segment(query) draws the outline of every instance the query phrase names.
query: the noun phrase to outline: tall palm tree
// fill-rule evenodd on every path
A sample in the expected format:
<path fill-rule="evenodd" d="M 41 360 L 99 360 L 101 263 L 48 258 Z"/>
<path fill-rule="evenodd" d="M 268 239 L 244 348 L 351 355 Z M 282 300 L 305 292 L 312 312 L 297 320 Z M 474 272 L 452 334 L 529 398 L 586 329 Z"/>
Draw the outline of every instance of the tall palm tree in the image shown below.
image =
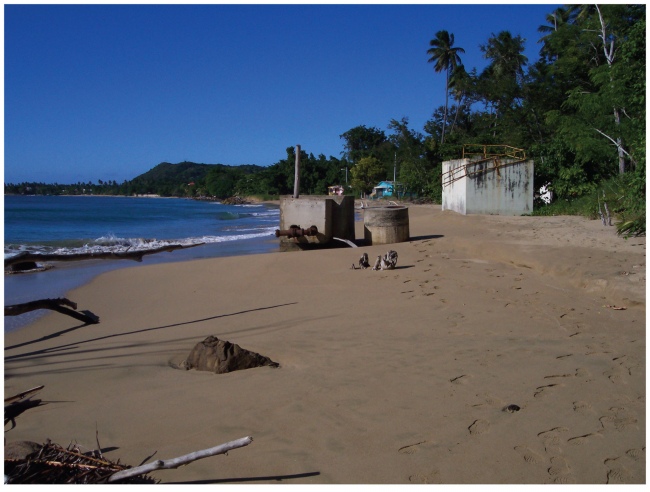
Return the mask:
<path fill-rule="evenodd" d="M 449 84 L 450 72 L 462 63 L 458 53 L 465 53 L 465 49 L 458 47 L 453 47 L 454 41 L 454 35 L 445 30 L 441 30 L 436 33 L 434 39 L 430 40 L 429 44 L 431 47 L 426 53 L 431 56 L 427 62 L 434 63 L 434 69 L 437 74 L 446 70 L 445 101 L 445 106 L 443 120 L 443 126 L 441 143 L 444 143 L 444 139 L 446 127 L 448 107 Z"/>
<path fill-rule="evenodd" d="M 527 64 L 528 58 L 523 54 L 525 41 L 520 35 L 514 36 L 508 31 L 502 31 L 496 36 L 493 34 L 488 40 L 487 45 L 480 46 L 485 58 L 491 60 L 490 68 L 497 76 L 515 79 L 520 79 L 523 75 L 523 67 Z"/>
<path fill-rule="evenodd" d="M 458 117 L 463 105 L 463 100 L 466 96 L 471 88 L 472 82 L 472 78 L 466 71 L 463 65 L 458 65 L 452 72 L 449 81 L 449 87 L 453 93 L 457 103 L 455 116 L 450 131 L 452 133 L 456 124 Z"/>
<path fill-rule="evenodd" d="M 547 14 L 545 18 L 547 25 L 540 25 L 536 31 L 544 35 L 537 41 L 542 46 L 540 53 L 550 58 L 555 56 L 551 47 L 551 42 L 556 34 L 559 30 L 574 22 L 579 12 L 577 6 L 568 6 L 567 8 L 559 7 L 551 13 Z M 565 47 L 565 43 L 559 40 L 556 44 Z"/>

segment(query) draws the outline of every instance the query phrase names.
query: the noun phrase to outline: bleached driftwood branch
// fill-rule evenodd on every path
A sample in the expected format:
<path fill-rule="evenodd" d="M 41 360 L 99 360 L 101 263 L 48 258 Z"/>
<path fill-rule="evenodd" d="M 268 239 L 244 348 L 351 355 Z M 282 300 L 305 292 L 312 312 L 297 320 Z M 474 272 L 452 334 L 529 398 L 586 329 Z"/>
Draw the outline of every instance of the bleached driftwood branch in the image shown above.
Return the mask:
<path fill-rule="evenodd" d="M 249 436 L 214 447 L 194 452 L 183 456 L 167 460 L 157 460 L 151 463 L 117 472 L 108 478 L 109 483 L 144 474 L 163 469 L 174 469 L 200 459 L 225 453 L 233 449 L 246 446 L 253 441 L 252 437 Z"/>
<path fill-rule="evenodd" d="M 99 323 L 99 317 L 88 311 L 80 312 L 76 311 L 77 307 L 76 303 L 65 298 L 59 298 L 57 299 L 43 299 L 20 304 L 5 306 L 4 311 L 4 316 L 17 316 L 29 312 L 41 309 L 46 309 L 53 310 L 89 324 L 95 324 Z"/>
<path fill-rule="evenodd" d="M 168 252 L 180 249 L 190 248 L 202 245 L 203 243 L 188 245 L 173 244 L 154 249 L 133 251 L 117 252 L 86 253 L 64 254 L 40 254 L 28 252 L 23 252 L 5 259 L 5 268 L 15 264 L 30 262 L 65 261 L 76 261 L 92 259 L 130 259 L 141 263 L 143 256 L 163 252 Z"/>
<path fill-rule="evenodd" d="M 4 401 L 6 403 L 4 404 L 12 403 L 12 402 L 20 400 L 28 396 L 30 396 L 44 388 L 44 384 L 39 386 L 35 387 L 9 397 L 6 397 Z"/>

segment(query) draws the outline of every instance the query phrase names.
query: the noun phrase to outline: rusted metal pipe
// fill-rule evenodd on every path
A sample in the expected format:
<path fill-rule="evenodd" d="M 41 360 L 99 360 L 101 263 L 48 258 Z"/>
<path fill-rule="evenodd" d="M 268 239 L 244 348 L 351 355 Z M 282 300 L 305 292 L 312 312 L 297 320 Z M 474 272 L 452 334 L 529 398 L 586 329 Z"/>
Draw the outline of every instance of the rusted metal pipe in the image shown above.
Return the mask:
<path fill-rule="evenodd" d="M 294 225 L 292 225 L 286 230 L 275 230 L 275 237 L 285 236 L 291 238 L 306 236 L 314 236 L 318 234 L 318 230 L 316 226 L 312 226 L 306 229 L 304 229 Z"/>

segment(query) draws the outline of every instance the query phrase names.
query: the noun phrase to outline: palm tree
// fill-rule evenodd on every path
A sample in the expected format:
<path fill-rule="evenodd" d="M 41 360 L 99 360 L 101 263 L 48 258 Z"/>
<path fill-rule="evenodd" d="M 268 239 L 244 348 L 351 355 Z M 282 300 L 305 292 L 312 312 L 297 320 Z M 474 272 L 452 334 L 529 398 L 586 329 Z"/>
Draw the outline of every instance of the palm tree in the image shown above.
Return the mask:
<path fill-rule="evenodd" d="M 525 40 L 519 35 L 513 37 L 509 31 L 502 31 L 496 36 L 493 34 L 488 40 L 487 45 L 480 46 L 485 58 L 492 60 L 490 67 L 495 75 L 502 77 L 511 78 L 516 80 L 523 76 L 523 68 L 527 63 L 528 59 L 523 53 Z"/>
<path fill-rule="evenodd" d="M 445 99 L 445 106 L 443 120 L 443 127 L 441 143 L 444 143 L 444 139 L 447 119 L 448 105 L 449 84 L 450 72 L 460 65 L 461 61 L 458 53 L 465 53 L 465 49 L 458 47 L 453 48 L 454 40 L 454 35 L 445 30 L 437 31 L 434 39 L 430 40 L 429 44 L 431 47 L 427 52 L 430 57 L 428 62 L 435 64 L 434 69 L 437 74 L 445 70 L 446 72 Z"/>
<path fill-rule="evenodd" d="M 492 61 L 483 72 L 491 88 L 492 95 L 500 111 L 511 106 L 516 99 L 520 97 L 521 88 L 523 84 L 524 72 L 523 67 L 527 64 L 528 58 L 523 54 L 525 41 L 520 35 L 514 36 L 508 31 L 502 31 L 497 35 L 492 34 L 486 45 L 481 45 L 480 48 L 485 58 Z"/>
<path fill-rule="evenodd" d="M 453 70 L 449 80 L 449 87 L 454 94 L 454 99 L 457 101 L 455 117 L 450 130 L 450 134 L 453 133 L 460 111 L 463 105 L 463 100 L 467 95 L 471 88 L 472 82 L 472 78 L 466 71 L 463 65 L 459 65 Z"/>
<path fill-rule="evenodd" d="M 550 58 L 554 57 L 551 47 L 551 42 L 558 31 L 559 30 L 574 22 L 575 19 L 578 14 L 578 8 L 575 6 L 568 6 L 568 8 L 561 7 L 546 15 L 545 19 L 548 25 L 540 25 L 536 31 L 544 35 L 536 42 L 543 45 L 541 49 L 540 54 L 544 55 Z M 564 47 L 564 43 L 562 41 L 558 41 L 558 43 Z"/>

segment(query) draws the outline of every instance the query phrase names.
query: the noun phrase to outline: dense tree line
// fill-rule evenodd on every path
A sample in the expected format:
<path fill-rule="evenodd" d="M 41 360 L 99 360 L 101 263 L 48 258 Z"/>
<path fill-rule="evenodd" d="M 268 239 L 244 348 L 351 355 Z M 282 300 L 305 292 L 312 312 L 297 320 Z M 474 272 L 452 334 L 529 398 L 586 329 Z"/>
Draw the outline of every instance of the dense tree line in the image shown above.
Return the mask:
<path fill-rule="evenodd" d="M 572 5 L 558 8 L 540 20 L 540 59 L 531 64 L 523 53 L 528 40 L 507 30 L 494 34 L 477 47 L 454 46 L 463 33 L 436 32 L 422 61 L 433 64 L 434 73 L 445 77 L 445 104 L 435 109 L 421 131 L 409 127 L 408 117 L 388 121 L 386 130 L 361 124 L 341 133 L 343 151 L 340 159 L 301 151 L 301 194 L 325 194 L 328 186 L 347 182 L 349 193 L 368 193 L 378 181 L 397 179 L 405 192 L 441 201 L 441 164 L 444 160 L 460 158 L 464 144 L 501 144 L 523 149 L 535 162 L 535 188 L 547 185 L 557 202 L 604 194 L 614 195 L 615 210 L 634 231 L 645 230 L 645 5 L 602 5 Z M 285 158 L 268 167 L 164 163 L 131 181 L 90 183 L 62 186 L 37 184 L 5 185 L 5 193 L 56 191 L 65 188 L 66 193 L 131 194 L 155 193 L 164 196 L 212 196 L 253 195 L 274 196 L 293 193 L 295 147 L 288 147 Z M 462 55 L 471 50 L 479 50 L 488 63 L 482 71 L 463 66 Z"/>

